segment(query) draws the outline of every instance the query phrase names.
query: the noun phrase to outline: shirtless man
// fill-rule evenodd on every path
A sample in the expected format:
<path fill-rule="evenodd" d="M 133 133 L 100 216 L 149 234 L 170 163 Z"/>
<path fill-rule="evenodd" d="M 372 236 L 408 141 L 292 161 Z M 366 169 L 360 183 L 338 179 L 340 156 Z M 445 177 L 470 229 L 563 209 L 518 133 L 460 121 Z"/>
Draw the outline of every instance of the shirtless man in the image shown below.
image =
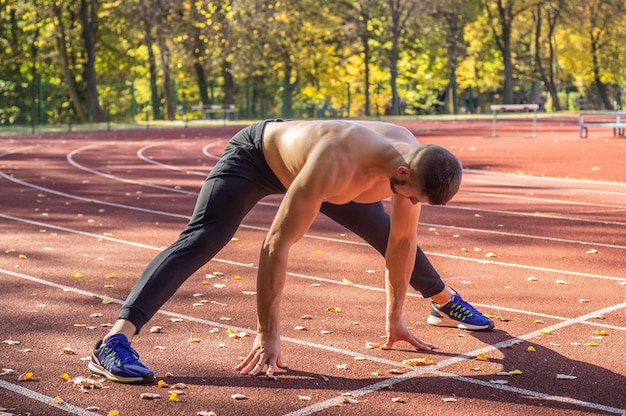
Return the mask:
<path fill-rule="evenodd" d="M 443 282 L 417 244 L 417 226 L 422 203 L 444 205 L 456 194 L 461 182 L 462 168 L 457 158 L 440 146 L 418 144 L 414 136 L 405 128 L 383 122 L 331 121 L 291 121 L 269 120 L 246 127 L 232 138 L 220 159 L 203 184 L 192 217 L 177 241 L 154 258 L 146 268 L 126 300 L 114 325 L 104 339 L 96 344 L 88 369 L 113 381 L 128 383 L 155 383 L 154 373 L 143 364 L 129 342 L 188 278 L 217 254 L 231 239 L 244 217 L 261 198 L 271 194 L 285 194 L 262 245 L 257 276 L 257 334 L 250 353 L 235 369 L 242 374 L 256 375 L 264 370 L 269 377 L 279 368 L 285 367 L 280 354 L 279 312 L 281 297 L 286 278 L 288 250 L 304 235 L 320 212 L 359 235 L 385 257 L 386 315 L 386 342 L 382 348 L 389 349 L 398 341 L 406 341 L 416 349 L 429 350 L 436 347 L 415 337 L 407 328 L 401 317 L 408 284 L 432 301 L 428 324 L 476 330 L 491 330 L 494 323 L 474 308 Z M 392 198 L 391 214 L 387 214 L 381 201 Z"/>

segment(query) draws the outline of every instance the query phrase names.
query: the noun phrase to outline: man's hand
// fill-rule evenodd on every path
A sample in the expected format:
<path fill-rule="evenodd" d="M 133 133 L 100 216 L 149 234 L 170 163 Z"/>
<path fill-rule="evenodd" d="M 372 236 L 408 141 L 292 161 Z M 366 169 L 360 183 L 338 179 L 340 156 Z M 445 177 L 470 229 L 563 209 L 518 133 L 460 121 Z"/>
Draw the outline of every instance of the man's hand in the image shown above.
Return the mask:
<path fill-rule="evenodd" d="M 278 368 L 288 368 L 281 360 L 280 353 L 280 340 L 278 335 L 271 335 L 258 333 L 252 347 L 251 351 L 243 362 L 235 367 L 242 375 L 246 375 L 255 376 L 261 372 L 266 364 L 268 367 L 265 376 L 272 377 Z"/>
<path fill-rule="evenodd" d="M 415 337 L 408 329 L 402 320 L 397 320 L 394 322 L 387 323 L 387 342 L 380 348 L 384 350 L 391 349 L 394 343 L 398 341 L 405 341 L 412 345 L 416 349 L 429 351 L 438 348 L 436 345 L 424 342 Z"/>

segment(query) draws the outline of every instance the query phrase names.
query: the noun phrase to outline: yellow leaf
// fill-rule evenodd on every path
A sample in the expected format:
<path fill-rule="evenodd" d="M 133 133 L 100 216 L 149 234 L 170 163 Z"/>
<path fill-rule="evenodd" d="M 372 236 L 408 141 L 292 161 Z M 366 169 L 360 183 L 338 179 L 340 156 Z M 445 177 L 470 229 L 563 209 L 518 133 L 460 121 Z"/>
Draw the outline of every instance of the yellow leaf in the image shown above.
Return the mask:
<path fill-rule="evenodd" d="M 328 312 L 339 313 L 343 312 L 342 311 L 341 309 L 335 306 L 332 306 L 327 309 Z"/>
<path fill-rule="evenodd" d="M 120 415 L 119 411 L 115 410 L 112 410 L 107 413 L 107 416 L 118 416 Z"/>
<path fill-rule="evenodd" d="M 594 342 L 588 342 L 583 345 L 587 346 L 598 346 L 598 344 Z"/>
<path fill-rule="evenodd" d="M 419 366 L 432 365 L 435 361 L 431 359 L 419 358 L 415 358 L 413 359 L 404 360 L 401 362 L 405 365 L 412 366 Z"/>
<path fill-rule="evenodd" d="M 536 352 L 536 350 L 533 346 L 529 346 L 527 349 L 528 352 Z"/>
<path fill-rule="evenodd" d="M 316 250 L 314 254 L 316 255 L 320 255 L 323 253 L 321 252 L 322 251 Z"/>
<path fill-rule="evenodd" d="M 68 355 L 76 355 L 77 353 L 77 351 L 68 346 L 68 347 L 63 348 L 62 353 Z"/>
<path fill-rule="evenodd" d="M 34 374 L 30 371 L 29 371 L 25 373 L 24 373 L 18 377 L 18 381 L 28 381 L 28 380 L 32 379 L 33 375 Z"/>
<path fill-rule="evenodd" d="M 63 373 L 60 377 L 59 375 L 59 380 L 65 381 L 69 381 L 70 379 L 70 377 L 68 373 Z"/>
<path fill-rule="evenodd" d="M 403 397 L 395 397 L 397 398 L 392 398 L 392 402 L 397 403 L 406 403 L 406 399 Z"/>
<path fill-rule="evenodd" d="M 540 332 L 539 333 L 546 335 L 550 334 L 550 331 L 546 329 L 542 329 L 538 331 Z"/>
<path fill-rule="evenodd" d="M 482 361 L 488 361 L 488 359 L 485 355 L 481 354 L 478 354 L 476 357 L 477 360 Z"/>
<path fill-rule="evenodd" d="M 159 380 L 157 384 L 157 386 L 161 388 L 166 388 L 170 386 L 163 380 Z"/>
<path fill-rule="evenodd" d="M 53 400 L 55 404 L 60 404 L 64 403 L 64 402 L 60 397 L 56 396 L 53 399 Z"/>
<path fill-rule="evenodd" d="M 101 303 L 104 305 L 111 304 L 112 302 L 112 300 L 108 299 L 103 299 Z"/>
<path fill-rule="evenodd" d="M 239 275 L 235 275 L 233 279 L 236 280 L 240 280 L 241 278 L 241 276 Z"/>
<path fill-rule="evenodd" d="M 480 368 L 479 367 L 475 367 L 471 365 L 469 365 L 468 368 L 469 370 L 474 371 L 480 371 Z"/>
<path fill-rule="evenodd" d="M 522 371 L 518 369 L 514 369 L 516 370 L 509 371 L 508 374 L 511 375 L 521 375 L 522 373 Z"/>
<path fill-rule="evenodd" d="M 74 275 L 74 277 L 78 279 L 83 277 L 81 273 L 77 272 Z"/>
<path fill-rule="evenodd" d="M 599 331 L 595 331 L 594 334 L 595 335 L 599 336 L 603 336 L 607 335 L 606 331 L 604 330 L 597 330 Z"/>
<path fill-rule="evenodd" d="M 180 402 L 180 399 L 178 397 L 178 393 L 173 391 L 169 397 L 168 401 L 173 402 Z"/>
<path fill-rule="evenodd" d="M 110 273 L 106 275 L 105 278 L 106 279 L 110 279 L 114 278 L 114 273 Z"/>

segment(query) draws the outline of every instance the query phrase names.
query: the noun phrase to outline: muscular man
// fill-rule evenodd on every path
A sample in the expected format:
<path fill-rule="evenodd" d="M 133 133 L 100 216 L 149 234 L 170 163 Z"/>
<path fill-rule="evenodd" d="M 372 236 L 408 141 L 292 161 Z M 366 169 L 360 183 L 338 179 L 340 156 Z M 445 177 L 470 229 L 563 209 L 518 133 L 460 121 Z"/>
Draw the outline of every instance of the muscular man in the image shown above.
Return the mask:
<path fill-rule="evenodd" d="M 417 349 L 430 350 L 435 345 L 419 340 L 409 331 L 401 317 L 408 284 L 432 301 L 428 324 L 474 330 L 491 330 L 494 323 L 474 308 L 444 283 L 417 244 L 417 226 L 422 203 L 444 205 L 456 194 L 461 182 L 462 168 L 457 158 L 440 146 L 419 144 L 407 129 L 389 123 L 346 121 L 291 121 L 269 120 L 246 127 L 231 139 L 218 162 L 202 186 L 192 217 L 177 241 L 154 258 L 146 268 L 126 300 L 114 325 L 106 336 L 96 344 L 88 369 L 113 381 L 129 383 L 154 383 L 155 375 L 140 360 L 129 341 L 192 274 L 215 256 L 231 239 L 244 217 L 261 198 L 271 194 L 285 194 L 261 248 L 257 280 L 257 334 L 250 353 L 236 368 L 242 374 L 257 375 L 267 367 L 266 374 L 271 375 L 283 365 L 280 355 L 279 312 L 281 297 L 286 278 L 288 253 L 291 246 L 304 235 L 320 212 L 359 235 L 385 257 L 386 314 L 386 350 L 398 341 L 406 341 Z M 386 212 L 381 201 L 392 198 L 391 213 Z"/>

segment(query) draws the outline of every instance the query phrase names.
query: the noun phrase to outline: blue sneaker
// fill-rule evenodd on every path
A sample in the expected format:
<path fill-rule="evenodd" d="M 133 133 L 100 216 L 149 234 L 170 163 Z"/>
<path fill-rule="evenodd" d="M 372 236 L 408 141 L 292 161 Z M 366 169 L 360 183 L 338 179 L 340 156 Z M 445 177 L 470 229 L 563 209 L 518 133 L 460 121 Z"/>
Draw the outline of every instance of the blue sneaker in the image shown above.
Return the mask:
<path fill-rule="evenodd" d="M 96 344 L 92 352 L 92 356 L 87 368 L 94 374 L 106 377 L 109 381 L 132 384 L 153 384 L 157 382 L 154 373 L 139 361 L 139 356 L 136 351 L 132 348 L 126 336 L 122 334 L 115 334 L 107 339 L 104 345 L 101 340 Z"/>
<path fill-rule="evenodd" d="M 481 313 L 468 303 L 462 299 L 458 293 L 455 293 L 449 302 L 443 305 L 432 302 L 430 315 L 428 316 L 427 323 L 434 326 L 453 327 L 469 330 L 480 331 L 485 331 L 493 329 L 494 325 L 493 321 Z"/>

